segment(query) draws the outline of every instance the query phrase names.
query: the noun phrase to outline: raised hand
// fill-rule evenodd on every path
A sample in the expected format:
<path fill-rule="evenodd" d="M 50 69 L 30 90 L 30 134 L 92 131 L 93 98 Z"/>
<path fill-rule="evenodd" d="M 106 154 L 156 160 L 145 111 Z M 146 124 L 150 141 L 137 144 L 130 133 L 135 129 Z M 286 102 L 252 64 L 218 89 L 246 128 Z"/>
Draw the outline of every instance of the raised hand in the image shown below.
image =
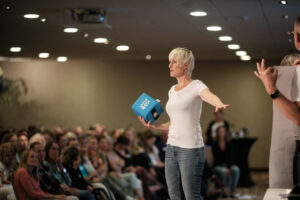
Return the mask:
<path fill-rule="evenodd" d="M 266 90 L 266 91 L 269 95 L 273 93 L 277 90 L 276 85 L 277 78 L 278 72 L 279 71 L 275 68 L 271 67 L 266 68 L 265 65 L 265 61 L 263 58 L 260 64 L 259 62 L 256 63 L 257 67 L 257 71 L 254 71 L 254 73 L 262 82 Z"/>

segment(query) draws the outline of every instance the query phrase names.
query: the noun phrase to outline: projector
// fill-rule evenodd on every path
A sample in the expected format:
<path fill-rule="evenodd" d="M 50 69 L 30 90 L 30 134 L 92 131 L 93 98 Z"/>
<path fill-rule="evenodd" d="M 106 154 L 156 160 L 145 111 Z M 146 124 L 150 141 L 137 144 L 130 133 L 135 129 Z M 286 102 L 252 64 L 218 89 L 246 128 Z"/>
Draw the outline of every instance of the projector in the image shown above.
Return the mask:
<path fill-rule="evenodd" d="M 72 16 L 73 20 L 78 22 L 81 23 L 99 23 L 101 24 L 106 23 L 106 10 L 102 8 L 98 8 L 96 9 L 72 9 Z"/>

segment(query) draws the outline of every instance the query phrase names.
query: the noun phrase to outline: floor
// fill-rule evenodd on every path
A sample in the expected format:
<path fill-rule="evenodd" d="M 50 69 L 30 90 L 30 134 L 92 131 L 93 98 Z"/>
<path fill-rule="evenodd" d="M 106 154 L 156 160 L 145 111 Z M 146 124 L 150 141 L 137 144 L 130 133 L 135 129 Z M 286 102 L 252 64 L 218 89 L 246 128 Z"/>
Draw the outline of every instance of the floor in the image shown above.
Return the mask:
<path fill-rule="evenodd" d="M 237 191 L 235 200 L 237 199 L 242 200 L 262 200 L 266 191 L 268 187 L 268 172 L 251 172 L 251 177 L 253 181 L 256 184 L 252 187 L 248 188 L 238 188 Z M 218 200 L 233 200 L 233 198 L 218 198 Z"/>

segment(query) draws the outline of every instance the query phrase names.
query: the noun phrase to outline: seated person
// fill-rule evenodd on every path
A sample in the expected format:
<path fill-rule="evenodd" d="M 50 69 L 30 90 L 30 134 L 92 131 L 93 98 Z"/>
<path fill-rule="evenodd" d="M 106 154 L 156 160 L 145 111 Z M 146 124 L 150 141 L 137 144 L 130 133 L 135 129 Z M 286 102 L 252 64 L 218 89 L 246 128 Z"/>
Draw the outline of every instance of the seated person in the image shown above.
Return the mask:
<path fill-rule="evenodd" d="M 46 160 L 43 161 L 43 166 L 53 177 L 55 179 L 59 182 L 61 187 L 65 192 L 69 192 L 73 195 L 78 196 L 80 200 L 89 199 L 93 199 L 93 197 L 92 193 L 88 190 L 78 188 L 73 186 L 72 180 L 69 173 L 68 174 L 66 170 L 64 167 L 62 162 L 60 158 L 60 149 L 58 143 L 54 141 L 49 141 L 51 142 L 48 142 L 45 148 L 46 154 Z"/>
<path fill-rule="evenodd" d="M 230 129 L 229 123 L 223 119 L 223 111 L 221 110 L 217 111 L 219 112 L 214 112 L 215 119 L 209 123 L 208 130 L 207 128 L 206 135 L 206 145 L 212 145 L 212 143 L 216 141 L 216 131 L 219 126 L 224 126 L 226 130 L 227 133 L 229 133 Z M 229 138 L 229 135 L 226 136 Z"/>
<path fill-rule="evenodd" d="M 63 185 L 44 167 L 43 163 L 45 160 L 45 149 L 40 143 L 36 142 L 35 142 L 30 145 L 30 149 L 34 150 L 38 155 L 38 171 L 40 186 L 43 190 L 52 194 L 64 194 L 69 195 L 73 193 L 74 194 L 76 193 L 76 189 L 73 189 L 73 192 L 71 188 L 63 187 Z M 75 196 L 67 196 L 66 200 L 77 200 L 79 199 Z"/>
<path fill-rule="evenodd" d="M 79 165 L 81 161 L 80 154 L 79 150 L 75 147 L 71 147 L 68 147 L 63 151 L 62 160 L 64 166 L 67 170 L 68 174 L 69 173 L 72 180 L 72 186 L 82 190 L 87 190 L 91 192 L 93 191 L 93 187 L 84 179 L 80 171 L 79 166 Z M 92 194 L 90 197 L 91 200 L 95 200 L 95 198 Z"/>
<path fill-rule="evenodd" d="M 8 199 L 12 200 L 16 198 L 15 197 L 12 185 L 12 180 L 13 174 L 17 168 L 17 163 L 15 157 L 15 150 L 13 146 L 8 142 L 9 143 L 5 143 L 0 146 L 0 177 L 2 181 L 2 183 L 0 186 L 0 199 Z"/>
<path fill-rule="evenodd" d="M 214 160 L 213 169 L 214 172 L 220 179 L 225 186 L 230 186 L 230 197 L 234 197 L 238 183 L 239 179 L 240 171 L 238 166 L 234 165 L 232 157 L 232 152 L 231 145 L 229 141 L 227 141 L 227 137 L 226 134 L 227 134 L 225 126 L 221 126 L 217 128 L 217 133 L 216 140 L 213 144 L 212 148 Z M 223 187 L 222 190 L 223 196 L 227 196 L 225 193 L 225 187 Z"/>
<path fill-rule="evenodd" d="M 66 195 L 54 195 L 43 191 L 40 187 L 38 173 L 37 174 L 38 157 L 37 153 L 33 150 L 32 149 L 28 149 L 23 152 L 20 162 L 20 167 L 16 172 L 14 178 L 15 190 L 18 197 L 18 199 L 27 200 L 52 199 L 66 199 Z"/>

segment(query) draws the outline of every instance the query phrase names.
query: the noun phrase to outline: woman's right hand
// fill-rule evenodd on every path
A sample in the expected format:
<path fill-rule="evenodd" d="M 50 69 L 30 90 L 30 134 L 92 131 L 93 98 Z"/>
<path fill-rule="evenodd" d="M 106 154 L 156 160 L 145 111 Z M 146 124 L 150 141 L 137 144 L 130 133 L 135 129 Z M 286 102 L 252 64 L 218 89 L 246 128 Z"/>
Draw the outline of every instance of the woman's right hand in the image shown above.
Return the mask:
<path fill-rule="evenodd" d="M 151 122 L 149 119 L 148 123 L 146 122 L 145 122 L 144 118 L 143 118 L 140 116 L 138 116 L 138 118 L 143 125 L 148 128 L 154 130 L 156 129 L 156 126 L 155 125 L 151 125 L 150 122 Z"/>

